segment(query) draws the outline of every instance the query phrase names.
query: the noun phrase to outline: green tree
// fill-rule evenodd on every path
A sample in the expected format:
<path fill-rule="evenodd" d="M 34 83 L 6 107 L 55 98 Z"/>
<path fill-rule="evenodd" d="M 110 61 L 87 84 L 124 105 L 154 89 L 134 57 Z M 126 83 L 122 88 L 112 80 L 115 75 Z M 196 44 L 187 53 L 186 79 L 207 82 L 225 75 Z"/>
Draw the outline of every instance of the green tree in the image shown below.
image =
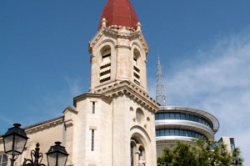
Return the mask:
<path fill-rule="evenodd" d="M 237 148 L 239 147 L 235 148 L 232 155 L 233 157 L 233 166 L 242 166 L 243 164 L 243 159 L 240 155 L 240 153 L 241 153 L 239 148 Z"/>
<path fill-rule="evenodd" d="M 243 164 L 243 159 L 240 155 L 240 150 L 239 148 L 235 148 L 233 152 L 231 153 L 227 151 L 226 146 L 226 145 L 212 141 L 200 140 L 194 140 L 192 143 L 178 142 L 173 148 L 167 147 L 163 150 L 162 156 L 158 158 L 157 163 L 158 161 L 158 166 L 242 166 Z"/>

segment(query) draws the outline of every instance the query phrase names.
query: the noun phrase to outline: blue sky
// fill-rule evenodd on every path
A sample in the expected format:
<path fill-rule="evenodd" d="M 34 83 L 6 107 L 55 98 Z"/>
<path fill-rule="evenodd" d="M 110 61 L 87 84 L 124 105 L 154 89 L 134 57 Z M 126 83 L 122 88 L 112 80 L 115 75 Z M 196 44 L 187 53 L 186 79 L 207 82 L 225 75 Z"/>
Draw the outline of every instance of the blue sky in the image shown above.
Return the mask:
<path fill-rule="evenodd" d="M 221 126 L 219 131 L 216 135 L 216 140 L 222 136 L 233 136 L 236 140 L 236 145 L 240 146 L 246 165 L 250 165 L 250 160 L 246 158 L 250 155 L 249 143 L 250 133 L 249 121 L 250 111 L 250 5 L 250 0 L 205 0 L 201 1 L 197 0 L 192 1 L 168 0 L 147 1 L 131 0 L 142 25 L 142 30 L 150 49 L 148 56 L 148 89 L 151 96 L 155 99 L 155 88 L 157 64 L 157 56 L 160 56 L 163 70 L 168 105 L 185 106 L 202 109 L 209 112 L 218 117 Z M 96 34 L 100 16 L 106 0 L 93 1 L 67 0 L 33 0 L 17 1 L 0 1 L 0 93 L 0 116 L 1 124 L 0 133 L 4 133 L 15 122 L 19 122 L 25 126 L 60 116 L 65 107 L 72 104 L 73 97 L 88 91 L 89 86 L 90 66 L 89 62 L 88 43 Z"/>

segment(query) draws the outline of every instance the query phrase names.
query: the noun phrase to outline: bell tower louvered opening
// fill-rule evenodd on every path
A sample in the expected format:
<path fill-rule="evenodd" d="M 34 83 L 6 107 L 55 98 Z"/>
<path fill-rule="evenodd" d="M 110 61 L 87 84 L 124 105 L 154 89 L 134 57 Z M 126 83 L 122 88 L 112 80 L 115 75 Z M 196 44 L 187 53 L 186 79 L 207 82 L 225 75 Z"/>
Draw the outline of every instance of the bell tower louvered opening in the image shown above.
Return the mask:
<path fill-rule="evenodd" d="M 139 86 L 140 84 L 140 70 L 138 62 L 140 57 L 140 52 L 136 49 L 134 49 L 133 56 L 133 69 L 134 83 L 138 84 Z"/>
<path fill-rule="evenodd" d="M 101 51 L 101 54 L 102 58 L 101 56 L 100 71 L 100 83 L 102 83 L 110 80 L 111 78 L 111 48 L 108 46 L 104 47 Z"/>

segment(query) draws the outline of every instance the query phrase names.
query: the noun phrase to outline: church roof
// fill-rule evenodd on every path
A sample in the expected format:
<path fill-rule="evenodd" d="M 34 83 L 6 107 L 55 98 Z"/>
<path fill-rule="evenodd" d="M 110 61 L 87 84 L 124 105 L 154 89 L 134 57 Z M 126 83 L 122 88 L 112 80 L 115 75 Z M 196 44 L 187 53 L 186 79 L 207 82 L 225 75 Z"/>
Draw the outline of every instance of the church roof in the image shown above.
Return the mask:
<path fill-rule="evenodd" d="M 98 29 L 100 29 L 102 25 L 101 21 L 104 17 L 107 21 L 107 27 L 111 26 L 112 25 L 123 26 L 131 28 L 136 29 L 137 25 L 138 21 L 139 22 L 135 11 L 132 5 L 129 0 L 108 0 L 103 10 L 100 21 Z"/>

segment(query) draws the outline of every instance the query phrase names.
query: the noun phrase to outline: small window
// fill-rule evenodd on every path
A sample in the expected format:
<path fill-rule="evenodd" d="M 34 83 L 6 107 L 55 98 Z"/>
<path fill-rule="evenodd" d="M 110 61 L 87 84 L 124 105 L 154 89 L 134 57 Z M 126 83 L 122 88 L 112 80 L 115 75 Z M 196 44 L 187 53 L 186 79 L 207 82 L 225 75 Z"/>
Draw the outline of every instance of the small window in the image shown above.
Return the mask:
<path fill-rule="evenodd" d="M 92 114 L 95 114 L 95 102 L 92 102 Z"/>
<path fill-rule="evenodd" d="M 164 119 L 164 114 L 163 113 L 159 113 L 159 119 Z"/>
<path fill-rule="evenodd" d="M 170 119 L 175 119 L 174 113 L 170 113 Z"/>
<path fill-rule="evenodd" d="M 174 136 L 174 129 L 170 129 L 170 136 Z"/>
<path fill-rule="evenodd" d="M 160 136 L 164 136 L 165 134 L 164 135 L 164 130 L 162 130 L 164 129 L 160 130 Z"/>
<path fill-rule="evenodd" d="M 155 120 L 159 120 L 159 114 L 155 114 Z"/>
<path fill-rule="evenodd" d="M 94 151 L 94 129 L 92 129 L 91 132 L 91 151 Z"/>
<path fill-rule="evenodd" d="M 6 154 L 0 154 L 0 166 L 7 166 L 8 160 L 8 158 Z"/>
<path fill-rule="evenodd" d="M 185 120 L 186 118 L 186 114 L 185 113 L 181 113 L 181 119 Z"/>
<path fill-rule="evenodd" d="M 190 115 L 190 120 L 193 121 L 194 121 L 194 115 Z"/>
<path fill-rule="evenodd" d="M 179 130 L 177 129 L 175 130 L 174 131 L 175 135 L 177 136 L 181 135 L 179 133 Z"/>
<path fill-rule="evenodd" d="M 184 133 L 184 131 L 183 130 L 179 130 L 179 135 L 181 136 L 185 136 Z"/>
<path fill-rule="evenodd" d="M 170 130 L 165 130 L 165 136 L 170 136 Z"/>
<path fill-rule="evenodd" d="M 170 119 L 170 113 L 165 113 L 165 119 Z"/>
<path fill-rule="evenodd" d="M 180 113 L 175 113 L 175 119 L 180 119 Z"/>
<path fill-rule="evenodd" d="M 230 138 L 231 151 L 235 150 L 235 145 L 234 138 Z"/>

